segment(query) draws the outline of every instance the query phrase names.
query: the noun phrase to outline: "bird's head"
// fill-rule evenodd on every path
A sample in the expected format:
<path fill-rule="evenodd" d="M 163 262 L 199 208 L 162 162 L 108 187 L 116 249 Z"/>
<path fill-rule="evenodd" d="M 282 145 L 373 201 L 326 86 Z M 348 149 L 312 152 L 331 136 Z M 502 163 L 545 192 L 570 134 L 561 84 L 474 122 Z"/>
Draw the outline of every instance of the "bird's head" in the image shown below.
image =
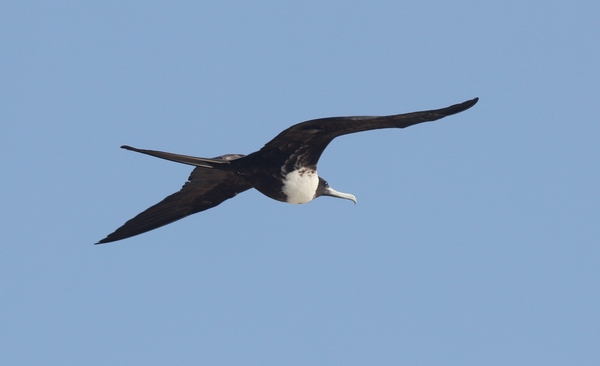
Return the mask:
<path fill-rule="evenodd" d="M 351 194 L 339 192 L 330 187 L 327 181 L 319 177 L 319 183 L 317 189 L 315 193 L 315 198 L 322 196 L 329 196 L 338 198 L 347 199 L 352 201 L 356 204 L 357 202 L 356 197 Z"/>

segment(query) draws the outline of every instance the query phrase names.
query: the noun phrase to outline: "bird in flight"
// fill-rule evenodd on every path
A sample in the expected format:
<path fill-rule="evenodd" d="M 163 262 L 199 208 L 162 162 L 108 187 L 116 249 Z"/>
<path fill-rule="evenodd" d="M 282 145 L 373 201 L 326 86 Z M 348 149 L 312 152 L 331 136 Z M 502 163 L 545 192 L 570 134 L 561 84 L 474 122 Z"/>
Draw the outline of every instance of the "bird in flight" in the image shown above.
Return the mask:
<path fill-rule="evenodd" d="M 351 194 L 336 191 L 323 179 L 317 174 L 317 163 L 324 150 L 333 139 L 342 135 L 364 131 L 387 128 L 403 128 L 425 122 L 434 121 L 467 110 L 477 103 L 478 97 L 465 102 L 440 109 L 385 116 L 369 116 L 335 117 L 311 120 L 294 125 L 283 131 L 259 150 L 248 155 L 236 154 L 228 154 L 209 159 L 152 150 L 139 149 L 125 145 L 121 148 L 176 162 L 196 166 L 187 181 L 180 190 L 147 209 L 128 221 L 96 244 L 108 243 L 132 237 L 166 225 L 190 215 L 212 208 L 248 189 L 254 188 L 268 197 L 283 202 L 295 204 L 307 203 L 320 196 L 328 196 L 346 199 L 356 202 L 356 198 Z"/>

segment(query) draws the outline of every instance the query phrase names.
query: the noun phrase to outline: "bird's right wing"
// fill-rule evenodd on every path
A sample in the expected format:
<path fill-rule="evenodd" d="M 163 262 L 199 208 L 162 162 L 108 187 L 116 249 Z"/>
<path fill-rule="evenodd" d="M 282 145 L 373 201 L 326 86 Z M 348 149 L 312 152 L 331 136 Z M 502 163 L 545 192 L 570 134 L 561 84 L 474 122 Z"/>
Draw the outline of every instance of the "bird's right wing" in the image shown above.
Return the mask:
<path fill-rule="evenodd" d="M 167 197 L 160 202 L 144 211 L 128 221 L 114 232 L 98 242 L 97 244 L 107 243 L 135 236 L 171 223 L 190 215 L 212 208 L 242 192 L 252 187 L 248 182 L 239 176 L 235 172 L 196 167 L 181 190 Z M 218 158 L 205 160 L 217 160 Z"/>
<path fill-rule="evenodd" d="M 385 116 L 360 116 L 324 118 L 307 121 L 292 126 L 283 131 L 263 147 L 257 154 L 283 166 L 284 170 L 291 171 L 295 167 L 302 166 L 315 167 L 323 151 L 334 138 L 347 134 L 364 131 L 388 128 L 403 128 L 425 122 L 437 120 L 467 110 L 477 103 L 478 98 L 440 109 Z"/>

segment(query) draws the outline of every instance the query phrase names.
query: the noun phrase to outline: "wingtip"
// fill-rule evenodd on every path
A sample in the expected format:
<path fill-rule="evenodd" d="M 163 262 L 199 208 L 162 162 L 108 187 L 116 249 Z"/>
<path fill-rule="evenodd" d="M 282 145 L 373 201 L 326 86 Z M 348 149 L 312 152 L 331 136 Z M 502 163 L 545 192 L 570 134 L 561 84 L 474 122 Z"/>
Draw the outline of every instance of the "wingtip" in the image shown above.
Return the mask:
<path fill-rule="evenodd" d="M 469 108 L 473 106 L 479 101 L 479 97 L 476 97 L 463 103 L 461 104 L 468 106 L 467 108 Z"/>
<path fill-rule="evenodd" d="M 100 245 L 105 244 L 116 241 L 121 239 L 117 239 L 111 238 L 111 237 L 112 234 L 102 239 L 95 243 L 93 244 L 96 245 Z"/>
<path fill-rule="evenodd" d="M 470 102 L 470 106 L 473 106 L 478 103 L 479 99 L 479 97 L 477 97 L 473 98 L 473 99 L 468 102 Z"/>
<path fill-rule="evenodd" d="M 448 114 L 446 115 L 451 115 L 459 113 L 469 109 L 475 105 L 479 100 L 479 97 L 475 97 L 474 99 L 468 100 L 464 102 L 448 107 L 446 110 Z"/>

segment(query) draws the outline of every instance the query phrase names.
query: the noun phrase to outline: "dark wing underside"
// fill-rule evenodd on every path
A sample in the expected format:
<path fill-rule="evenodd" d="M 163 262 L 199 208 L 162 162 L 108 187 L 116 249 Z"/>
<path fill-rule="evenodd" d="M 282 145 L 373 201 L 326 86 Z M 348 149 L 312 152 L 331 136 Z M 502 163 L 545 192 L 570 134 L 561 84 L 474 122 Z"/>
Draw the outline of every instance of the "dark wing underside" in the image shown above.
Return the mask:
<path fill-rule="evenodd" d="M 197 167 L 192 172 L 188 180 L 179 192 L 174 193 L 155 205 L 149 208 L 128 221 L 114 232 L 98 242 L 97 244 L 107 243 L 131 237 L 166 225 L 190 215 L 212 208 L 242 192 L 252 188 L 250 184 L 233 172 L 224 171 L 217 169 Z"/>
<path fill-rule="evenodd" d="M 297 124 L 283 131 L 256 153 L 274 162 L 281 163 L 285 171 L 291 171 L 296 166 L 315 167 L 322 153 L 329 143 L 335 138 L 342 135 L 363 131 L 387 128 L 403 128 L 424 122 L 433 121 L 467 110 L 477 103 L 478 97 L 471 100 L 442 109 L 417 112 L 387 116 L 376 116 L 336 117 L 311 120 Z"/>

